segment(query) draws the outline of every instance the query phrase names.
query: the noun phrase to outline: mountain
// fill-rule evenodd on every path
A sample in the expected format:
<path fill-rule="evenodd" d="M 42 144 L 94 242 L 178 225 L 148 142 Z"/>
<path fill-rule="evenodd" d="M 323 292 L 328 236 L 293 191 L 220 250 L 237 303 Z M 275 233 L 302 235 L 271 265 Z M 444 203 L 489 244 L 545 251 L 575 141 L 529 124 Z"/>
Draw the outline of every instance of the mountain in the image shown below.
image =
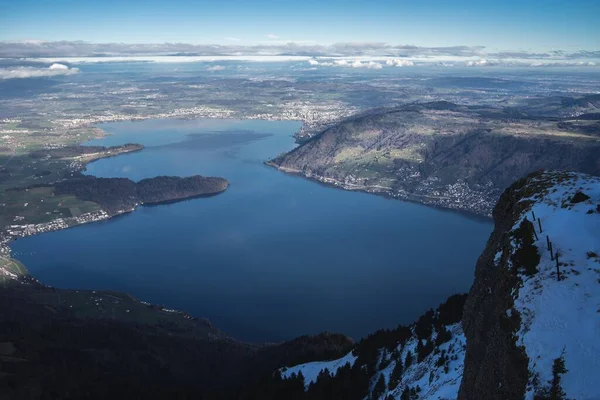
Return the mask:
<path fill-rule="evenodd" d="M 185 398 L 259 400 L 280 399 L 417 400 L 426 399 L 600 399 L 600 381 L 596 378 L 600 365 L 600 223 L 600 178 L 574 172 L 540 171 L 519 180 L 504 191 L 493 211 L 495 227 L 476 266 L 474 283 L 469 293 L 453 295 L 436 309 L 426 312 L 414 324 L 376 332 L 355 343 L 345 336 L 326 333 L 277 344 L 250 344 L 237 341 L 206 322 L 178 311 L 138 301 L 127 295 L 112 292 L 61 290 L 47 287 L 27 276 L 5 282 L 0 300 L 0 399 L 69 398 Z"/>
<path fill-rule="evenodd" d="M 504 192 L 494 210 L 495 228 L 476 266 L 475 281 L 468 296 L 453 296 L 436 310 L 429 311 L 411 326 L 378 332 L 360 341 L 351 352 L 338 359 L 318 361 L 282 368 L 272 378 L 273 382 L 255 398 L 344 399 L 594 399 L 600 398 L 600 381 L 596 378 L 600 365 L 600 262 L 600 179 L 582 174 L 562 172 L 538 172 L 518 181 Z"/>
<path fill-rule="evenodd" d="M 515 179 L 542 168 L 574 171 L 600 175 L 600 126 L 597 120 L 597 95 L 575 99 L 558 98 L 553 102 L 540 104 L 533 102 L 526 107 L 490 107 L 465 106 L 442 101 L 375 110 L 352 117 L 319 133 L 288 153 L 281 155 L 268 163 L 283 171 L 297 174 L 350 190 L 360 190 L 447 208 L 458 209 L 489 216 L 499 196 Z"/>

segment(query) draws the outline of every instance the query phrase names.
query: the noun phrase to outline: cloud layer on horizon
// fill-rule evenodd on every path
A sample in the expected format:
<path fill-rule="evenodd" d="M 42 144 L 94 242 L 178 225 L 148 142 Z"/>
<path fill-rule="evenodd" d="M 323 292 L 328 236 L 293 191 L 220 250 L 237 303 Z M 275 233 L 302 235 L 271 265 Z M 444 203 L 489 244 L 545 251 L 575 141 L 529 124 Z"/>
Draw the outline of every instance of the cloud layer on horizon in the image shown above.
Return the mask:
<path fill-rule="evenodd" d="M 372 56 L 401 58 L 416 57 L 424 58 L 447 57 L 471 57 L 501 59 L 537 59 L 560 60 L 583 59 L 600 59 L 600 51 L 577 51 L 571 52 L 556 50 L 542 53 L 518 51 L 489 52 L 482 46 L 421 47 L 412 45 L 393 45 L 377 42 L 337 43 L 330 45 L 324 45 L 288 42 L 289 43 L 265 43 L 253 45 L 238 45 L 233 43 L 228 45 L 171 43 L 155 44 L 93 43 L 78 41 L 59 41 L 55 42 L 35 41 L 9 42 L 0 42 L 0 57 L 10 58 L 43 57 L 101 57 L 124 56 L 219 56 L 264 55 L 326 57 Z"/>
<path fill-rule="evenodd" d="M 78 68 L 71 68 L 63 64 L 53 63 L 48 68 L 26 66 L 9 68 L 0 68 L 0 80 L 11 79 L 35 78 L 42 77 L 48 77 L 64 75 L 72 75 L 79 72 Z"/>
<path fill-rule="evenodd" d="M 383 43 L 339 43 L 325 46 L 312 44 L 286 43 L 259 44 L 250 46 L 232 44 L 228 45 L 198 45 L 174 43 L 156 44 L 122 44 L 118 43 L 98 44 L 83 42 L 57 42 L 28 41 L 24 42 L 0 42 L 0 67 L 4 64 L 7 68 L 0 70 L 0 79 L 77 74 L 78 68 L 40 68 L 39 63 L 48 65 L 55 63 L 61 65 L 118 62 L 197 63 L 219 63 L 218 65 L 205 67 L 207 71 L 218 71 L 225 68 L 223 62 L 291 62 L 302 63 L 311 69 L 331 67 L 373 69 L 432 66 L 441 67 L 472 67 L 477 68 L 500 67 L 600 67 L 600 51 L 580 51 L 570 52 L 558 50 L 543 53 L 518 51 L 506 52 L 487 52 L 483 46 L 422 47 L 407 45 L 390 45 Z"/>

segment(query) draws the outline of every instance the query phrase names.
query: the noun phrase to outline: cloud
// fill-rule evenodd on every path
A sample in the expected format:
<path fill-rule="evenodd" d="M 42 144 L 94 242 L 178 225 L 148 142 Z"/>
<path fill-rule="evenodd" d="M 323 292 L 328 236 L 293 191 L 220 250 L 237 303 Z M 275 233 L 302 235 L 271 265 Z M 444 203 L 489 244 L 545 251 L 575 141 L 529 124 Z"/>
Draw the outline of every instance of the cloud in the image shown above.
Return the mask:
<path fill-rule="evenodd" d="M 216 66 L 211 66 L 206 68 L 207 71 L 220 71 L 226 69 L 226 67 L 219 65 L 214 65 Z"/>
<path fill-rule="evenodd" d="M 58 57 L 21 59 L 20 61 L 31 65 L 35 65 L 41 63 L 56 63 L 85 64 L 125 62 L 133 63 L 137 62 L 142 63 L 148 63 L 152 62 L 159 63 L 182 63 L 215 62 L 219 61 L 240 62 L 250 61 L 271 62 L 302 61 L 306 61 L 310 58 L 305 56 L 269 55 L 251 55 L 194 56 L 185 55 L 173 56 L 125 56 L 103 57 Z"/>
<path fill-rule="evenodd" d="M 600 65 L 600 51 L 571 51 L 555 50 L 547 52 L 508 51 L 500 52 L 489 52 L 482 46 L 466 46 L 426 47 L 378 42 L 355 42 L 321 45 L 310 42 L 275 40 L 278 36 L 274 34 L 267 34 L 268 41 L 247 45 L 240 44 L 238 38 L 231 37 L 223 38 L 231 43 L 224 44 L 196 44 L 174 43 L 151 44 L 93 43 L 78 41 L 66 41 L 50 42 L 38 41 L 14 42 L 0 41 L 0 67 L 7 64 L 7 60 L 19 60 L 24 62 L 18 66 L 30 66 L 33 61 L 66 63 L 103 62 L 119 61 L 124 62 L 200 62 L 228 60 L 235 61 L 308 61 L 311 66 L 333 66 L 333 59 L 353 59 L 346 64 L 351 64 L 357 59 L 361 60 L 361 68 L 379 68 L 373 64 L 369 65 L 367 61 L 373 61 L 394 67 L 426 64 L 483 67 L 492 65 L 517 66 L 563 65 L 570 66 L 589 66 Z M 344 63 L 334 65 L 344 66 Z"/>
<path fill-rule="evenodd" d="M 465 65 L 468 66 L 486 66 L 493 65 L 485 59 L 480 59 L 478 60 L 470 60 L 465 62 Z"/>
<path fill-rule="evenodd" d="M 391 66 L 401 67 L 406 66 L 413 66 L 414 64 L 412 61 L 404 59 L 390 59 L 386 60 L 386 65 Z"/>
<path fill-rule="evenodd" d="M 469 67 L 485 67 L 502 65 L 501 61 L 495 60 L 483 59 L 480 59 L 476 60 L 470 60 L 465 62 L 465 65 Z M 503 65 L 508 66 L 527 66 L 531 64 L 529 63 L 516 63 L 518 64 L 512 63 L 506 63 Z"/>
<path fill-rule="evenodd" d="M 347 59 L 331 59 L 320 61 L 313 59 L 308 60 L 309 65 L 313 66 L 332 67 L 344 67 L 357 68 L 378 69 L 382 69 L 383 67 L 382 63 L 374 60 Z"/>
<path fill-rule="evenodd" d="M 159 44 L 90 43 L 81 41 L 27 42 L 0 42 L 0 57 L 90 57 L 178 55 L 203 56 L 230 55 L 240 54 L 247 55 L 288 55 L 321 56 L 376 56 L 399 57 L 430 56 L 448 55 L 459 56 L 480 56 L 484 48 L 479 46 L 427 47 L 421 47 L 409 45 L 392 45 L 380 42 L 361 42 L 339 43 L 328 45 L 321 45 L 308 41 L 288 41 L 280 40 L 278 35 L 270 33 L 266 36 L 270 41 L 253 45 L 225 44 L 227 45 L 208 44 L 163 43 Z M 237 38 L 230 37 L 224 39 L 235 42 Z"/>
<path fill-rule="evenodd" d="M 54 63 L 47 68 L 33 67 L 26 66 L 13 68 L 0 68 L 0 79 L 8 79 L 48 77 L 64 75 L 71 75 L 79 72 L 79 68 L 70 68 L 64 64 Z"/>
<path fill-rule="evenodd" d="M 49 69 L 55 71 L 68 71 L 69 69 L 69 67 L 63 64 L 56 63 L 52 63 L 54 64 L 50 65 Z"/>
<path fill-rule="evenodd" d="M 378 69 L 382 69 L 382 65 L 380 63 L 372 61 L 365 62 L 357 61 L 359 60 L 355 61 L 351 64 L 352 68 L 359 68 Z"/>

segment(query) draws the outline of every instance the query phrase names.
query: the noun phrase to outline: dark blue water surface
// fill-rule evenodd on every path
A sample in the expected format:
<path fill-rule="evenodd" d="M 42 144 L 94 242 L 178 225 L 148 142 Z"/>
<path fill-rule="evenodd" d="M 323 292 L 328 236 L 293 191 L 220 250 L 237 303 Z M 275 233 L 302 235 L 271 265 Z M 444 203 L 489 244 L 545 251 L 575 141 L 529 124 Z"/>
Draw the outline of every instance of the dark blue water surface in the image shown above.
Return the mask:
<path fill-rule="evenodd" d="M 147 146 L 143 151 L 98 161 L 88 166 L 88 174 L 106 177 L 128 177 L 135 180 L 158 175 L 208 175 L 225 177 L 231 184 L 226 192 L 217 196 L 152 207 L 142 207 L 132 213 L 106 221 L 22 239 L 11 244 L 15 254 L 42 282 L 64 288 L 108 289 L 129 292 L 141 299 L 208 318 L 217 326 L 236 337 L 253 341 L 274 341 L 326 330 L 345 333 L 357 338 L 375 330 L 409 322 L 453 293 L 467 291 L 472 283 L 475 263 L 492 229 L 492 222 L 411 203 L 332 188 L 264 166 L 263 161 L 295 146 L 291 134 L 301 126 L 295 122 L 216 120 L 154 120 L 105 124 L 100 127 L 112 134 L 92 144 L 112 145 L 135 141 Z"/>

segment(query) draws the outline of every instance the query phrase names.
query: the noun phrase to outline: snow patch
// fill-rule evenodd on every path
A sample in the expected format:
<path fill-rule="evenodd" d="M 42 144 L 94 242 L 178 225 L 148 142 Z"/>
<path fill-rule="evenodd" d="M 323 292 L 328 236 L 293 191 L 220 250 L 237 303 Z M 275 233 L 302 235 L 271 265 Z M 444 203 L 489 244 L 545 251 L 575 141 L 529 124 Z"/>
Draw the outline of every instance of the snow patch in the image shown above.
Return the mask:
<path fill-rule="evenodd" d="M 413 354 L 414 360 L 410 367 L 404 371 L 401 381 L 395 389 L 386 391 L 382 397 L 390 396 L 399 400 L 406 385 L 412 388 L 420 387 L 420 391 L 418 395 L 419 399 L 432 400 L 453 399 L 457 398 L 464 368 L 464 361 L 466 346 L 466 339 L 463 332 L 461 322 L 446 327 L 452 334 L 451 340 L 438 346 L 436 351 L 420 362 L 416 361 L 417 353 L 416 349 L 418 341 L 413 337 L 402 348 L 400 361 L 404 362 L 409 351 Z M 388 384 L 395 365 L 395 361 L 381 372 Z M 447 364 L 439 366 L 437 364 L 442 352 L 448 359 Z M 375 375 L 373 382 L 379 379 L 379 375 Z"/>
<path fill-rule="evenodd" d="M 304 380 L 306 389 L 311 383 L 316 382 L 318 376 L 321 371 L 328 369 L 331 375 L 335 375 L 339 369 L 347 364 L 353 365 L 357 358 L 351 351 L 343 357 L 335 360 L 314 362 L 307 363 L 287 368 L 280 369 L 282 378 L 288 379 L 294 374 L 298 375 L 301 371 L 305 381 Z"/>

